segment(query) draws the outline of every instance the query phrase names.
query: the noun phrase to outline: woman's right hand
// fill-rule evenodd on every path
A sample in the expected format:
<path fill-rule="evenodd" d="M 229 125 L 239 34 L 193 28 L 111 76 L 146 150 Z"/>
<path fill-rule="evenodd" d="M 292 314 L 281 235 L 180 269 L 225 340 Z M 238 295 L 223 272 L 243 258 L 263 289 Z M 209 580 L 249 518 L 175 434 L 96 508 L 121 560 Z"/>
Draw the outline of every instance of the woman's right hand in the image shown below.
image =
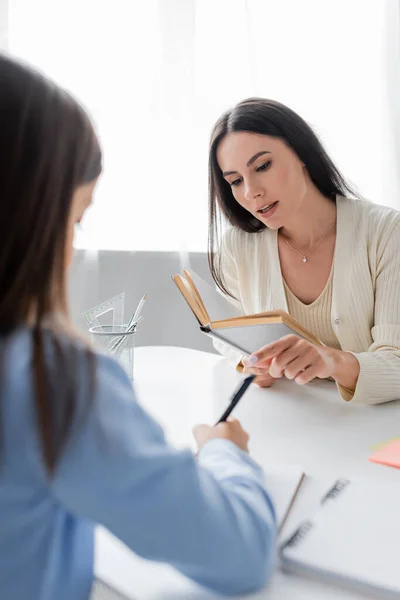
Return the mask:
<path fill-rule="evenodd" d="M 261 388 L 269 388 L 275 383 L 277 379 L 272 377 L 269 372 L 269 365 L 261 367 L 263 368 L 252 366 L 246 365 L 246 360 L 244 360 L 243 365 L 244 365 L 243 372 L 245 374 L 252 374 L 257 375 L 253 382 Z"/>
<path fill-rule="evenodd" d="M 248 445 L 249 435 L 242 427 L 239 421 L 235 419 L 233 419 L 218 424 L 212 427 L 208 425 L 198 425 L 193 428 L 193 433 L 199 450 L 209 441 L 213 439 L 228 439 L 236 445 L 243 451 L 248 452 Z"/>

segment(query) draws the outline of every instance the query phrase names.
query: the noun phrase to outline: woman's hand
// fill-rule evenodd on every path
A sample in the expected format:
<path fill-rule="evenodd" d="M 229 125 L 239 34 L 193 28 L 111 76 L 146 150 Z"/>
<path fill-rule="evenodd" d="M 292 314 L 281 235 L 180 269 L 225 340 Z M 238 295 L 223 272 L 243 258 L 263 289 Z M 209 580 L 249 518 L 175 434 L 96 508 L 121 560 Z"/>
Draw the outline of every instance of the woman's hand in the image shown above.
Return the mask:
<path fill-rule="evenodd" d="M 257 375 L 253 382 L 261 388 L 269 388 L 275 383 L 276 379 L 270 375 L 269 368 L 270 368 L 271 360 L 266 360 L 262 365 L 253 367 L 244 365 L 243 372 L 245 374 L 252 374 Z"/>
<path fill-rule="evenodd" d="M 316 377 L 323 378 L 331 377 L 333 370 L 333 361 L 324 351 L 325 347 L 318 347 L 304 339 L 300 338 L 295 335 L 288 335 L 275 342 L 264 347 L 250 356 L 246 362 L 260 369 L 267 368 L 270 376 L 276 379 L 283 376 L 301 385 L 307 383 Z"/>
<path fill-rule="evenodd" d="M 356 386 L 360 370 L 359 362 L 353 354 L 323 346 L 317 346 L 295 335 L 288 335 L 262 348 L 242 361 L 246 367 L 254 369 L 256 364 L 258 369 L 267 369 L 271 377 L 275 379 L 283 376 L 294 381 L 300 385 L 304 385 L 315 378 L 326 378 L 331 377 L 344 387 L 354 390 Z"/>
<path fill-rule="evenodd" d="M 228 439 L 238 446 L 243 451 L 248 452 L 248 445 L 249 435 L 242 427 L 239 421 L 234 419 L 219 423 L 213 427 L 206 425 L 198 425 L 194 427 L 193 432 L 199 451 L 208 441 L 214 439 Z"/>

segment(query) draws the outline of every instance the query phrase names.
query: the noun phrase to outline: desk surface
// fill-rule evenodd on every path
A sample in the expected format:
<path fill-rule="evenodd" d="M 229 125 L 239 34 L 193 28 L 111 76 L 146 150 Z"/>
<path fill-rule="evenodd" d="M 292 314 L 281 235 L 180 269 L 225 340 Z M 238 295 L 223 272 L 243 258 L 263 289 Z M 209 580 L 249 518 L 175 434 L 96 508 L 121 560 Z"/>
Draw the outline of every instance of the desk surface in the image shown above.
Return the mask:
<path fill-rule="evenodd" d="M 289 381 L 281 380 L 273 388 L 262 390 L 253 385 L 233 412 L 250 434 L 250 450 L 254 458 L 262 464 L 300 464 L 308 475 L 286 524 L 284 534 L 294 528 L 299 521 L 317 506 L 320 497 L 337 477 L 366 478 L 381 481 L 400 481 L 400 471 L 367 461 L 373 445 L 400 434 L 400 401 L 377 406 L 359 406 L 344 402 L 340 397 L 333 382 L 320 381 L 301 387 Z M 164 426 L 168 439 L 177 446 L 194 446 L 191 431 L 195 423 L 214 423 L 226 407 L 229 398 L 241 377 L 217 355 L 189 349 L 170 347 L 143 347 L 135 350 L 135 386 L 141 403 Z M 152 564 L 136 557 L 105 531 L 99 529 L 96 548 L 96 572 L 114 580 L 136 600 L 208 600 L 214 597 L 195 586 L 168 566 Z M 255 599 L 284 600 L 360 599 L 364 597 L 277 571 L 267 589 L 250 597 Z"/>

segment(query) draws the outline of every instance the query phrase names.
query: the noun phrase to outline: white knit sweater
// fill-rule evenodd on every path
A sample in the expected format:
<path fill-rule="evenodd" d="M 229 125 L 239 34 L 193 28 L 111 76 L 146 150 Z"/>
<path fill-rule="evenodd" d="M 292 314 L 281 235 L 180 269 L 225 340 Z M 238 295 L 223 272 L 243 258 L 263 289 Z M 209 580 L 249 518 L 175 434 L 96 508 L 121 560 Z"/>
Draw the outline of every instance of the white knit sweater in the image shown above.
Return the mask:
<path fill-rule="evenodd" d="M 362 200 L 356 200 L 337 197 L 337 235 L 334 262 L 331 321 L 342 350 L 353 352 L 360 364 L 360 374 L 354 395 L 339 386 L 339 390 L 343 398 L 358 403 L 371 404 L 400 399 L 400 212 Z M 229 289 L 239 301 L 235 303 L 246 315 L 275 309 L 288 309 L 279 260 L 277 231 L 266 229 L 259 233 L 250 234 L 231 227 L 224 236 L 221 252 L 223 276 Z M 224 354 L 232 365 L 236 365 L 242 357 L 225 344 L 215 343 L 217 350 Z"/>

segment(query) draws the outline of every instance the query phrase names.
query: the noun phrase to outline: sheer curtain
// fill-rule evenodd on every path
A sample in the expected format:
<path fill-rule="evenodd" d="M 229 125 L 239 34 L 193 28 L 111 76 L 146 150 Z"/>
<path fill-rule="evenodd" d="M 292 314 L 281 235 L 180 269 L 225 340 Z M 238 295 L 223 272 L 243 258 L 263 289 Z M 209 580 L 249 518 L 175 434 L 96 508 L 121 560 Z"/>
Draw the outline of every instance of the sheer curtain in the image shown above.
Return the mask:
<path fill-rule="evenodd" d="M 332 3 L 315 0 L 125 0 L 9 0 L 9 49 L 13 54 L 30 61 L 77 95 L 92 114 L 100 135 L 105 155 L 105 171 L 98 188 L 95 204 L 88 214 L 77 240 L 78 247 L 93 249 L 160 250 L 202 251 L 206 249 L 207 226 L 207 152 L 210 129 L 221 112 L 243 98 L 254 95 L 274 98 L 287 104 L 302 115 L 316 129 L 335 161 L 363 195 L 376 202 L 400 207 L 391 117 L 389 112 L 390 90 L 387 83 L 388 48 L 387 39 L 389 14 L 398 0 L 336 0 Z"/>

